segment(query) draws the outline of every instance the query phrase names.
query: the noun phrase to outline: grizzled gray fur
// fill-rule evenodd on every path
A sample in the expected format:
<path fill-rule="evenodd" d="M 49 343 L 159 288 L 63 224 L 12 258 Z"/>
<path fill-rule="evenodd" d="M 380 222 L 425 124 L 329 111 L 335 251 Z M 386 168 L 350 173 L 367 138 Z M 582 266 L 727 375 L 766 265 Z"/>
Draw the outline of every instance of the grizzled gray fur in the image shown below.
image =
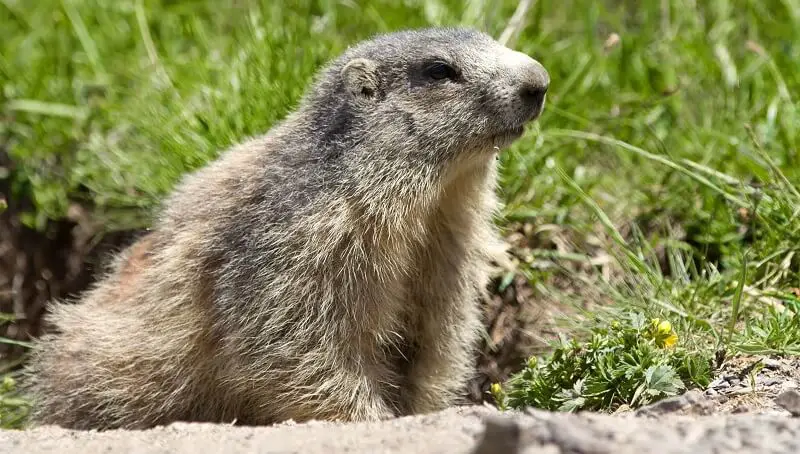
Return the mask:
<path fill-rule="evenodd" d="M 452 405 L 472 371 L 473 354 L 481 327 L 479 297 L 488 282 L 489 260 L 499 243 L 493 226 L 496 153 L 513 142 L 542 111 L 550 76 L 538 62 L 473 30 L 434 28 L 388 34 L 357 44 L 322 70 L 296 110 L 265 134 L 232 147 L 206 167 L 186 176 L 166 201 L 151 231 L 116 257 L 106 275 L 75 304 L 53 303 L 48 319 L 55 330 L 38 341 L 28 368 L 29 390 L 34 399 L 33 423 L 86 429 L 143 428 L 177 421 L 237 421 L 243 424 L 268 424 L 289 419 L 372 420 L 433 411 Z"/>

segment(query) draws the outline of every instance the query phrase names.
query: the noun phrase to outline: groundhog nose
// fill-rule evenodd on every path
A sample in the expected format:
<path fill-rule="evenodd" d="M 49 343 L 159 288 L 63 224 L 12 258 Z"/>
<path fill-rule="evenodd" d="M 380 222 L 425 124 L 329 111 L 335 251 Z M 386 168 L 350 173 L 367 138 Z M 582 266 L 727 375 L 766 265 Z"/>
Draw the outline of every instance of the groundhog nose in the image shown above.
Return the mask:
<path fill-rule="evenodd" d="M 547 91 L 548 85 L 525 83 L 521 90 L 521 97 L 525 103 L 534 107 L 539 107 L 543 102 Z"/>
<path fill-rule="evenodd" d="M 538 112 L 542 108 L 546 93 L 549 87 L 549 75 L 542 65 L 535 61 L 526 66 L 521 82 L 520 93 L 523 102 L 528 106 Z"/>

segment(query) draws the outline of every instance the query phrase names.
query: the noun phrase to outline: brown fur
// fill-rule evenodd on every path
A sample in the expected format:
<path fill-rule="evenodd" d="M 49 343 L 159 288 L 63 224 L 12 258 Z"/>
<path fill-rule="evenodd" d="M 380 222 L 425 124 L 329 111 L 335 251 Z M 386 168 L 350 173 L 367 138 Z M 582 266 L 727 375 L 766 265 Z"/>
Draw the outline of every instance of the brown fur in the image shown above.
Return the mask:
<path fill-rule="evenodd" d="M 208 166 L 186 177 L 170 197 L 152 231 L 118 256 L 106 276 L 76 304 L 54 304 L 49 318 L 57 330 L 39 339 L 29 366 L 29 389 L 35 399 L 34 423 L 79 428 L 141 428 L 182 420 L 267 424 L 292 418 L 297 421 L 312 419 L 370 420 L 437 410 L 452 404 L 470 375 L 480 323 L 477 297 L 487 283 L 490 254 L 497 241 L 492 221 L 495 206 L 495 151 L 517 138 L 523 125 L 540 114 L 549 76 L 538 63 L 502 47 L 481 33 L 461 30 L 433 29 L 385 35 L 355 46 L 326 68 L 296 111 L 266 134 L 233 147 Z M 428 57 L 448 58 L 461 73 L 446 80 L 430 78 Z"/>
<path fill-rule="evenodd" d="M 113 291 L 113 297 L 108 301 L 124 301 L 132 297 L 138 291 L 139 279 L 143 270 L 151 265 L 151 258 L 154 254 L 153 247 L 155 239 L 154 234 L 148 234 L 140 239 L 130 246 L 124 255 L 124 259 L 119 266 L 118 273 L 118 282 Z"/>

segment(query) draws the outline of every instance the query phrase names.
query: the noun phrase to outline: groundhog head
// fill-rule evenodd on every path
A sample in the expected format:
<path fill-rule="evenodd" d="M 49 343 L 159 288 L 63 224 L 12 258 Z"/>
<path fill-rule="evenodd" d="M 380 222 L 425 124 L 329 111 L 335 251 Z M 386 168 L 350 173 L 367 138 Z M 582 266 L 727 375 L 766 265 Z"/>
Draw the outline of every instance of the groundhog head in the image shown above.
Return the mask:
<path fill-rule="evenodd" d="M 451 28 L 431 28 L 390 33 L 363 42 L 349 49 L 325 70 L 308 99 L 318 116 L 313 123 L 326 142 L 371 143 L 372 159 L 378 158 L 440 164 L 448 164 L 468 156 L 489 156 L 521 136 L 526 124 L 536 119 L 542 112 L 550 76 L 540 63 L 526 55 L 503 46 L 485 34 L 474 30 Z"/>

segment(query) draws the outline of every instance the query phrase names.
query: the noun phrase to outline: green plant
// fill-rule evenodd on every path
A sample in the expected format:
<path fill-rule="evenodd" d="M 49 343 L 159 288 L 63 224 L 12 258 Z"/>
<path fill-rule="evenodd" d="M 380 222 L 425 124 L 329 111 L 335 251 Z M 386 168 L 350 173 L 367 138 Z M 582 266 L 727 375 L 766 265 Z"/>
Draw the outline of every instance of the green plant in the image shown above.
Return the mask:
<path fill-rule="evenodd" d="M 663 398 L 676 395 L 689 387 L 704 387 L 711 381 L 710 357 L 699 351 L 690 350 L 681 346 L 677 335 L 669 322 L 656 319 L 648 320 L 640 313 L 631 313 L 626 317 L 607 326 L 593 329 L 590 338 L 582 342 L 576 340 L 562 341 L 546 357 L 529 359 L 524 369 L 510 378 L 504 389 L 498 385 L 492 387 L 492 393 L 500 408 L 514 408 L 535 407 L 550 410 L 570 411 L 587 410 L 612 410 L 623 404 L 635 408 Z"/>
<path fill-rule="evenodd" d="M 736 350 L 744 353 L 757 354 L 800 355 L 800 300 L 790 295 L 783 295 L 786 299 L 781 303 L 776 303 L 767 307 L 758 319 L 744 325 L 743 330 L 734 337 L 734 345 Z"/>
<path fill-rule="evenodd" d="M 30 404 L 28 400 L 17 391 L 17 382 L 12 374 L 5 374 L 0 376 L 0 429 L 15 429 L 24 427 L 29 410 Z"/>
<path fill-rule="evenodd" d="M 17 381 L 13 372 L 9 372 L 16 364 L 5 364 L 0 360 L 0 429 L 11 429 L 23 427 L 29 410 L 29 401 L 17 391 Z M 28 343 L 8 339 L 0 336 L 0 344 L 10 344 L 28 347 Z M 12 315 L 0 313 L 0 326 L 15 319 Z"/>

